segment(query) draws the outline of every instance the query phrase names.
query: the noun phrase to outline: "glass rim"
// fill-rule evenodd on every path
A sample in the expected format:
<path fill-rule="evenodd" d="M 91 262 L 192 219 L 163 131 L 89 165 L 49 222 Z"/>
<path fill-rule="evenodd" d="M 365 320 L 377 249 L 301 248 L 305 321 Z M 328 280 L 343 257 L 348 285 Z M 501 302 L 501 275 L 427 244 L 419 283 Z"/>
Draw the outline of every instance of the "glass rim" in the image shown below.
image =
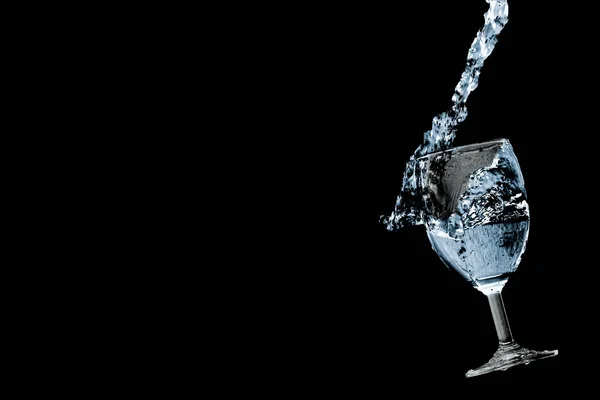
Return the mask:
<path fill-rule="evenodd" d="M 448 153 L 461 152 L 461 153 L 474 151 L 478 151 L 485 148 L 491 147 L 498 144 L 509 144 L 510 146 L 510 141 L 506 138 L 499 138 L 488 141 L 463 145 L 456 147 L 452 147 L 448 149 L 438 151 L 421 156 L 416 159 L 417 160 L 427 159 L 441 154 Z"/>

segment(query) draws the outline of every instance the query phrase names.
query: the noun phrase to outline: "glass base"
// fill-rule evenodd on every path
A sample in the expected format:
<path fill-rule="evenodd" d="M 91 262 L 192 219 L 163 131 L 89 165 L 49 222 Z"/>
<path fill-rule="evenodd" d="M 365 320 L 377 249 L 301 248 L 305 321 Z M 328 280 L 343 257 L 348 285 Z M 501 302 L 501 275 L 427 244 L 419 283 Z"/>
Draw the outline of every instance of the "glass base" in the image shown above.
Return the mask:
<path fill-rule="evenodd" d="M 558 350 L 551 350 L 537 351 L 524 348 L 514 342 L 507 344 L 501 344 L 491 359 L 485 364 L 475 369 L 469 370 L 466 374 L 466 378 L 477 376 L 488 373 L 501 370 L 504 371 L 511 367 L 523 364 L 526 365 L 533 361 L 541 359 L 555 356 L 558 354 Z"/>

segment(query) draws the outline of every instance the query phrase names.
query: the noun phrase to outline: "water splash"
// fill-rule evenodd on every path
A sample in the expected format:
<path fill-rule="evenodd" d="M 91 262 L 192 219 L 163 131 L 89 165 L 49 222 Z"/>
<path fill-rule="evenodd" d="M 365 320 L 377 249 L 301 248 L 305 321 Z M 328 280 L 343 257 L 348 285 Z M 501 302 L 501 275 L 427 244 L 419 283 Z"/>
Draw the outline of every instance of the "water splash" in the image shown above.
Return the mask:
<path fill-rule="evenodd" d="M 444 208 L 434 208 L 427 219 L 428 231 L 434 235 L 458 239 L 468 230 L 488 224 L 529 221 L 529 207 L 523 177 L 510 143 L 504 142 L 495 151 L 494 157 L 490 159 L 486 166 L 476 169 L 467 175 L 466 184 L 454 185 L 450 183 L 448 198 L 453 199 L 456 192 L 456 200 L 446 203 Z M 428 166 L 428 175 L 426 183 L 420 182 L 421 187 L 430 186 L 430 190 L 423 194 L 424 202 L 432 204 L 431 196 L 438 192 L 439 186 L 433 182 L 441 182 L 445 180 L 441 174 L 445 174 L 450 167 L 442 155 L 433 158 Z M 469 165 L 468 159 L 463 159 L 462 166 Z M 459 181 L 463 178 L 463 174 L 457 174 Z M 445 166 L 440 168 L 438 162 Z"/>
<path fill-rule="evenodd" d="M 455 137 L 458 125 L 467 118 L 466 102 L 470 93 L 477 88 L 480 72 L 485 60 L 492 52 L 498 40 L 498 36 L 508 20 L 508 5 L 506 0 L 485 0 L 491 5 L 484 15 L 484 26 L 477 34 L 468 52 L 466 67 L 455 89 L 452 99 L 452 105 L 450 110 L 434 117 L 432 123 L 432 129 L 424 133 L 423 142 L 417 149 L 406 164 L 400 195 L 397 198 L 394 210 L 390 216 L 382 216 L 381 220 L 391 232 L 407 225 L 416 225 L 423 224 L 421 213 L 421 201 L 417 194 L 417 183 L 415 173 L 416 159 L 426 154 L 450 148 Z"/>

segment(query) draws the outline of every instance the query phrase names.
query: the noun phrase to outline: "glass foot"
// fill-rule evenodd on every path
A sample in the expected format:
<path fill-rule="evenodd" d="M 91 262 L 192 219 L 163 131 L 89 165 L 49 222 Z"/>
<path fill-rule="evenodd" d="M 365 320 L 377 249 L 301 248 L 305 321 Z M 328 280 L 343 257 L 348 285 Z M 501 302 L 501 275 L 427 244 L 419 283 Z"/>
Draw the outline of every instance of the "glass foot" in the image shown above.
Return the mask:
<path fill-rule="evenodd" d="M 471 369 L 466 373 L 466 377 L 472 377 L 492 372 L 501 370 L 503 371 L 514 366 L 524 364 L 526 365 L 533 361 L 541 359 L 555 356 L 558 354 L 558 350 L 551 350 L 537 351 L 524 348 L 513 342 L 508 344 L 501 344 L 491 359 L 485 364 L 475 369 Z"/>

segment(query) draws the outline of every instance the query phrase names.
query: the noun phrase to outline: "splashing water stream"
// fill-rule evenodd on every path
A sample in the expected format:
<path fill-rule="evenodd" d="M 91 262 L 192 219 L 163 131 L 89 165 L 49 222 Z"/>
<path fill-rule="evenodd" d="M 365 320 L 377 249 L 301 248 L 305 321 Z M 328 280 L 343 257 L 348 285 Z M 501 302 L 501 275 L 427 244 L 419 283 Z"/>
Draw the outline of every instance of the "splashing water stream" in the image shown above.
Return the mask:
<path fill-rule="evenodd" d="M 485 60 L 492 52 L 498 39 L 499 34 L 508 20 L 508 5 L 506 0 L 485 0 L 490 6 L 484 16 L 485 22 L 483 27 L 477 34 L 468 52 L 466 67 L 455 89 L 452 99 L 452 105 L 450 110 L 434 117 L 432 123 L 432 129 L 424 133 L 423 143 L 416 150 L 407 163 L 404 174 L 400 193 L 397 198 L 394 210 L 390 216 L 382 216 L 382 221 L 391 232 L 407 225 L 419 225 L 424 223 L 421 214 L 421 201 L 417 195 L 417 180 L 415 175 L 416 159 L 427 154 L 450 148 L 456 135 L 457 126 L 466 119 L 467 115 L 466 101 L 470 93 L 477 88 L 480 72 Z"/>

